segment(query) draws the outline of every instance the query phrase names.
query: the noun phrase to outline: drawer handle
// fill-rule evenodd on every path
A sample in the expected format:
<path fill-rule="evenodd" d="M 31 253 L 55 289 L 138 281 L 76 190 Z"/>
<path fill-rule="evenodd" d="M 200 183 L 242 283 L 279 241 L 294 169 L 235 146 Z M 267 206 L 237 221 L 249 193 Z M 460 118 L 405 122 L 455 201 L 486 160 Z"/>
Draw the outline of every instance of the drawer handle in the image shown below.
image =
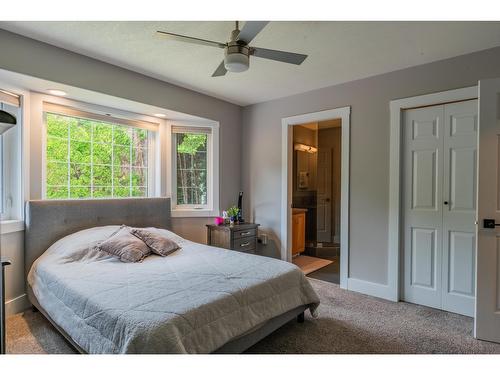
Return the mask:
<path fill-rule="evenodd" d="M 251 234 L 251 232 L 249 231 L 245 232 L 241 232 L 240 235 L 241 236 L 243 236 Z"/>
<path fill-rule="evenodd" d="M 240 244 L 240 247 L 245 247 L 250 245 L 250 242 L 247 242 Z"/>

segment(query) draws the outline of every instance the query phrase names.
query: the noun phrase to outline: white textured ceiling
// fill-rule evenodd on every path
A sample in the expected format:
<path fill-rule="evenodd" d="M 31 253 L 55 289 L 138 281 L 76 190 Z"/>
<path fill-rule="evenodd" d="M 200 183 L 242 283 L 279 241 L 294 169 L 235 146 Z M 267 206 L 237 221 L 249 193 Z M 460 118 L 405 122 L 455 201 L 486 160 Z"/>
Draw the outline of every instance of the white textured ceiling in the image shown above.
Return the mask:
<path fill-rule="evenodd" d="M 223 77 L 212 78 L 211 75 L 222 59 L 224 51 L 220 49 L 165 40 L 154 35 L 155 30 L 161 30 L 225 42 L 234 26 L 232 22 L 189 22 L 0 22 L 1 28 L 126 68 L 241 105 L 247 105 L 287 96 L 357 79 L 494 47 L 500 45 L 500 22 L 270 22 L 251 44 L 257 46 L 306 54 L 310 55 L 301 66 L 292 65 L 251 57 L 250 69 L 243 73 L 229 73 Z"/>

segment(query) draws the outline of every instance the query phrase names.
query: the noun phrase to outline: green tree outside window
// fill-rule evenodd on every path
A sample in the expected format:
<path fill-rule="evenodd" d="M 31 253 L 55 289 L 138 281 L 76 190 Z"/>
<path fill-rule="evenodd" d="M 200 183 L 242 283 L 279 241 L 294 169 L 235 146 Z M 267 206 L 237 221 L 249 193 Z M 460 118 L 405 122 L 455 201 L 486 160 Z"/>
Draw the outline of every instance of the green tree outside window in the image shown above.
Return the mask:
<path fill-rule="evenodd" d="M 46 199 L 110 198 L 115 197 L 143 197 L 148 195 L 148 181 L 147 177 L 148 159 L 148 131 L 116 124 L 46 112 L 47 137 L 46 154 Z"/>

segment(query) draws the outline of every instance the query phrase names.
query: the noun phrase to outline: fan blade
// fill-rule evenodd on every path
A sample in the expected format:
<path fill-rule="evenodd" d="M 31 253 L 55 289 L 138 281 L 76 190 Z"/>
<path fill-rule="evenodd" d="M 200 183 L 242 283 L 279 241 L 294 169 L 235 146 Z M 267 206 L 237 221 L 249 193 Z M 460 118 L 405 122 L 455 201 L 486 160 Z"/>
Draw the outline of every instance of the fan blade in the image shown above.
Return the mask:
<path fill-rule="evenodd" d="M 251 55 L 258 57 L 292 64 L 299 65 L 308 57 L 307 55 L 294 53 L 262 48 L 257 48 L 253 47 L 251 50 Z"/>
<path fill-rule="evenodd" d="M 270 21 L 247 21 L 244 25 L 238 36 L 238 40 L 244 41 L 248 45 L 256 36 L 269 22 Z"/>
<path fill-rule="evenodd" d="M 155 32 L 159 35 L 168 39 L 177 41 L 190 43 L 195 44 L 208 46 L 220 48 L 225 48 L 227 44 L 218 42 L 192 37 L 182 35 L 168 32 L 160 31 Z"/>
<path fill-rule="evenodd" d="M 227 71 L 224 65 L 224 61 L 222 61 L 220 65 L 217 68 L 212 75 L 212 77 L 224 76 L 227 72 Z"/>

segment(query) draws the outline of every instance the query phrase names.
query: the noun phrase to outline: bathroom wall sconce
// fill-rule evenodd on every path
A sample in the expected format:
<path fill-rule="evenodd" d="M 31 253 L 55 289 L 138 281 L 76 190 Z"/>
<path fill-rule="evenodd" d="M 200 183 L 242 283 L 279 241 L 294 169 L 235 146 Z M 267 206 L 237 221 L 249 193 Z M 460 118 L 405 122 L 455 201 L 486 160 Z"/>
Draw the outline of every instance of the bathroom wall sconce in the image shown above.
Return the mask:
<path fill-rule="evenodd" d="M 294 146 L 294 150 L 299 151 L 301 151 L 311 153 L 315 153 L 319 150 L 315 147 L 299 143 L 295 143 Z"/>

